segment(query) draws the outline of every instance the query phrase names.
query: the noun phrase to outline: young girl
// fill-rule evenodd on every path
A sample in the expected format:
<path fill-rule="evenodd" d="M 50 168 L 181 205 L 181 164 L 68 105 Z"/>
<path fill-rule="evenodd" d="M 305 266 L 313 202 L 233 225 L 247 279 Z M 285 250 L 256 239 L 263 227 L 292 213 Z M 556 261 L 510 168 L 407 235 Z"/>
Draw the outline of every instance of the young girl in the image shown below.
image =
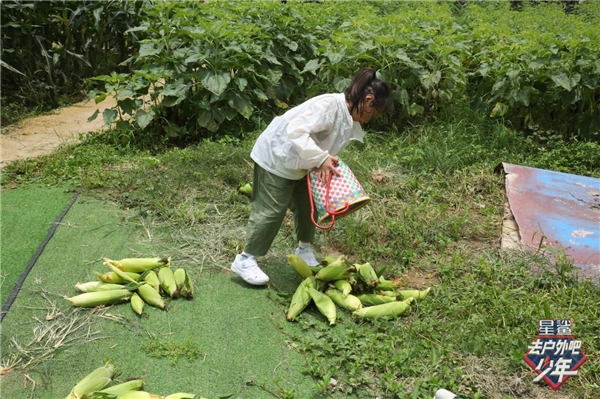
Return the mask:
<path fill-rule="evenodd" d="M 315 234 L 315 227 L 311 220 L 311 205 L 305 176 L 312 167 L 318 167 L 317 177 L 325 182 L 330 173 L 341 175 L 337 169 L 337 155 L 353 140 L 363 141 L 364 133 L 360 125 L 367 122 L 373 117 L 384 112 L 392 103 L 391 91 L 388 85 L 377 77 L 374 69 L 364 68 L 353 80 L 344 93 L 324 94 L 313 98 L 291 109 L 281 116 L 275 118 L 257 140 L 251 152 L 251 157 L 254 161 L 253 187 L 251 199 L 252 208 L 247 227 L 247 239 L 242 253 L 237 255 L 230 269 L 252 285 L 263 285 L 270 279 L 259 267 L 255 257 L 266 254 L 281 226 L 288 208 L 293 210 L 295 229 L 299 245 L 295 252 L 311 266 L 319 265 L 310 246 Z"/>

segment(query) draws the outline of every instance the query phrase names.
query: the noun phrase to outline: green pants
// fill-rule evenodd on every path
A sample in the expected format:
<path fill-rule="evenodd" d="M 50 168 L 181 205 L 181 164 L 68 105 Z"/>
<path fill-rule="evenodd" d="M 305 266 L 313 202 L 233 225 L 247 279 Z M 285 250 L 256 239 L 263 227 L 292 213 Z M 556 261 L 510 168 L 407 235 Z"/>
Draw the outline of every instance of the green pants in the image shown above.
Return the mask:
<path fill-rule="evenodd" d="M 311 220 L 311 200 L 308 193 L 306 178 L 298 180 L 290 180 L 275 175 L 265 170 L 256 163 L 254 164 L 253 185 L 251 200 L 252 209 L 247 226 L 247 237 L 244 252 L 256 256 L 262 256 L 267 253 L 282 224 L 288 208 L 292 210 L 294 217 L 295 232 L 299 241 L 312 243 L 315 233 L 315 227 Z M 317 214 L 315 210 L 315 220 Z"/>

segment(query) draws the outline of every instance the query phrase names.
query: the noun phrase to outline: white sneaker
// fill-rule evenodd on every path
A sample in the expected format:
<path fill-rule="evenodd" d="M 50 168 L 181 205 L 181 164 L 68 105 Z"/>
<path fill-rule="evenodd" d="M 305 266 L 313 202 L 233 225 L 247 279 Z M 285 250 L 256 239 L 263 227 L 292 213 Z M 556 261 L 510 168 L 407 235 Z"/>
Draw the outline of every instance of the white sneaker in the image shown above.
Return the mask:
<path fill-rule="evenodd" d="M 299 256 L 306 262 L 308 266 L 316 266 L 320 265 L 320 262 L 316 259 L 314 254 L 311 248 L 302 248 L 299 247 L 295 249 L 295 254 Z"/>
<path fill-rule="evenodd" d="M 269 278 L 259 267 L 254 257 L 244 257 L 243 258 L 241 254 L 237 254 L 235 259 L 231 266 L 231 270 L 241 277 L 248 283 L 254 285 L 264 285 L 269 282 Z"/>

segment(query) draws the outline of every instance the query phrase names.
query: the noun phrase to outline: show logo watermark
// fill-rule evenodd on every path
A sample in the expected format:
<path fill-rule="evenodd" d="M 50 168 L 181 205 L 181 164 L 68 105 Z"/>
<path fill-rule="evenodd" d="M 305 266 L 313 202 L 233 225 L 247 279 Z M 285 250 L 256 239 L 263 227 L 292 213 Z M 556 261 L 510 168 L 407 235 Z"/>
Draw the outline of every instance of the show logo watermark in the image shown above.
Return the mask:
<path fill-rule="evenodd" d="M 537 373 L 537 377 L 532 382 L 538 382 L 543 379 L 554 391 L 558 390 L 562 384 L 570 378 L 578 374 L 578 370 L 587 359 L 585 354 L 581 349 L 581 341 L 575 339 L 572 335 L 572 329 L 573 319 L 564 320 L 548 319 L 540 319 L 538 322 L 538 335 L 535 341 L 528 348 L 528 350 L 524 357 L 525 362 Z"/>

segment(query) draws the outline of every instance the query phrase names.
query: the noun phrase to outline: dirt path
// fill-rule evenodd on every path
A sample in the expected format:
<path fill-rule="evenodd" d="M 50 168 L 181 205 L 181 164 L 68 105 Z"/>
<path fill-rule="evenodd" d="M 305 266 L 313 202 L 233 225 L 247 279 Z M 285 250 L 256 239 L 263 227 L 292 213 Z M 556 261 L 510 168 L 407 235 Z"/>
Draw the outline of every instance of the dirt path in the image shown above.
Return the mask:
<path fill-rule="evenodd" d="M 106 108 L 114 106 L 114 99 L 111 97 L 98 104 L 93 101 L 77 103 L 71 106 L 56 110 L 52 114 L 33 117 L 2 129 L 0 145 L 1 152 L 0 161 L 0 168 L 13 161 L 26 159 L 48 154 L 56 150 L 60 145 L 75 143 L 79 140 L 80 135 L 89 132 L 101 131 L 104 125 L 101 113 Z M 97 110 L 100 109 L 100 114 L 92 123 L 86 120 Z"/>

